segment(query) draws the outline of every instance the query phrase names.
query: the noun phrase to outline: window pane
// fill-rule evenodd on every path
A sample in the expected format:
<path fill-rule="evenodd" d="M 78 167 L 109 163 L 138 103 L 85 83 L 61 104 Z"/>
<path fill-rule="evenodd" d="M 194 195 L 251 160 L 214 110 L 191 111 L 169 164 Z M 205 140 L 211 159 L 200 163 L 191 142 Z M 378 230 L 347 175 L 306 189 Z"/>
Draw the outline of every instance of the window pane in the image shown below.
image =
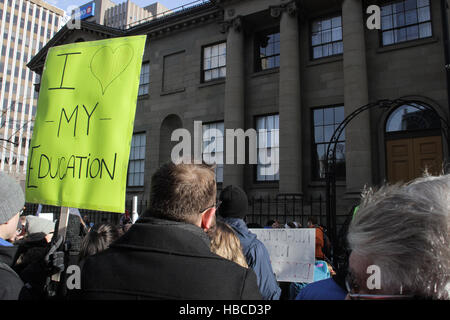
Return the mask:
<path fill-rule="evenodd" d="M 222 55 L 220 56 L 219 57 L 219 66 L 222 67 L 226 65 L 226 56 Z"/>
<path fill-rule="evenodd" d="M 392 15 L 393 12 L 391 11 L 393 10 L 392 5 L 384 5 L 386 6 L 382 6 L 381 11 L 381 15 L 384 16 L 388 15 Z"/>
<path fill-rule="evenodd" d="M 411 11 L 406 11 L 405 16 L 405 21 L 406 25 L 409 25 L 418 23 L 417 10 L 409 10 Z"/>
<path fill-rule="evenodd" d="M 333 54 L 342 54 L 343 52 L 343 42 L 335 42 L 337 43 L 333 43 Z"/>
<path fill-rule="evenodd" d="M 401 42 L 406 41 L 406 28 L 400 28 L 402 29 L 397 29 L 394 34 L 395 36 L 395 42 Z"/>
<path fill-rule="evenodd" d="M 328 45 L 323 45 L 322 48 L 322 55 L 324 56 L 328 56 L 332 54 L 332 44 L 326 44 Z"/>
<path fill-rule="evenodd" d="M 418 25 L 413 25 L 415 26 L 408 27 L 407 30 L 407 40 L 419 39 L 419 30 Z"/>
<path fill-rule="evenodd" d="M 215 56 L 211 58 L 211 68 L 217 68 L 218 66 L 218 56 Z"/>
<path fill-rule="evenodd" d="M 430 8 L 428 7 L 424 7 L 426 8 L 419 8 L 418 11 L 418 20 L 419 22 L 423 22 L 431 20 L 430 13 Z"/>
<path fill-rule="evenodd" d="M 315 33 L 319 32 L 321 29 L 321 22 L 319 21 L 314 21 L 312 24 L 312 32 Z"/>
<path fill-rule="evenodd" d="M 394 35 L 393 31 L 386 31 L 388 32 L 383 32 L 383 45 L 389 45 L 394 43 Z"/>
<path fill-rule="evenodd" d="M 315 109 L 314 112 L 314 126 L 323 125 L 323 115 L 324 109 Z"/>
<path fill-rule="evenodd" d="M 204 63 L 204 70 L 212 69 L 211 68 L 211 59 L 209 58 L 205 58 Z"/>
<path fill-rule="evenodd" d="M 392 5 L 393 7 L 393 12 L 395 13 L 402 12 L 406 9 L 404 9 L 404 5 L 403 1 L 396 3 Z"/>
<path fill-rule="evenodd" d="M 321 126 L 314 128 L 315 142 L 317 143 L 324 142 L 323 127 Z"/>
<path fill-rule="evenodd" d="M 342 29 L 340 26 L 339 28 L 333 29 L 332 32 L 332 41 L 337 41 L 342 40 Z"/>
<path fill-rule="evenodd" d="M 313 46 L 321 44 L 321 33 L 313 33 L 312 36 L 312 44 Z"/>
<path fill-rule="evenodd" d="M 129 172 L 128 181 L 128 185 L 130 186 L 134 186 L 134 174 L 130 173 Z"/>
<path fill-rule="evenodd" d="M 405 25 L 405 16 L 403 12 L 399 14 L 395 14 L 393 17 L 394 27 L 401 27 Z"/>
<path fill-rule="evenodd" d="M 405 10 L 409 10 L 416 9 L 417 7 L 417 0 L 406 0 L 405 3 Z"/>
<path fill-rule="evenodd" d="M 331 139 L 334 132 L 334 125 L 330 125 L 332 126 L 325 126 L 324 129 L 324 140 L 325 142 L 329 142 Z"/>
<path fill-rule="evenodd" d="M 314 47 L 313 52 L 313 57 L 314 59 L 321 58 L 323 56 L 322 53 L 322 47 L 320 46 L 316 46 L 318 47 Z"/>
<path fill-rule="evenodd" d="M 331 19 L 326 19 L 328 20 L 323 20 L 322 23 L 322 30 L 332 29 L 331 28 Z"/>
<path fill-rule="evenodd" d="M 226 57 L 226 43 L 223 43 L 219 45 L 219 54 L 221 55 L 225 55 Z"/>
<path fill-rule="evenodd" d="M 419 27 L 420 38 L 422 38 L 431 37 L 432 35 L 431 23 L 427 23 L 423 24 L 420 24 Z"/>
<path fill-rule="evenodd" d="M 341 27 L 341 16 L 337 17 L 336 17 L 332 19 L 332 26 L 333 28 L 340 27 Z"/>
<path fill-rule="evenodd" d="M 211 56 L 213 56 L 211 57 L 218 56 L 219 52 L 218 49 L 218 45 L 214 45 L 216 46 L 212 46 L 211 51 Z"/>
<path fill-rule="evenodd" d="M 383 16 L 382 19 L 382 30 L 385 30 L 393 28 L 392 17 L 392 15 L 387 15 L 389 16 Z"/>
<path fill-rule="evenodd" d="M 334 109 L 332 108 L 326 108 L 324 111 L 324 125 L 334 124 Z"/>
<path fill-rule="evenodd" d="M 417 6 L 420 7 L 429 6 L 430 2 L 429 4 L 429 0 L 417 0 Z"/>
<path fill-rule="evenodd" d="M 204 80 L 207 81 L 211 80 L 211 71 L 206 71 L 205 74 Z"/>
<path fill-rule="evenodd" d="M 204 49 L 204 57 L 206 58 L 210 58 L 211 56 L 211 47 L 208 47 Z"/>
<path fill-rule="evenodd" d="M 217 79 L 219 76 L 219 69 L 213 69 L 211 74 L 211 78 L 213 79 Z"/>
<path fill-rule="evenodd" d="M 344 108 L 342 107 L 337 107 L 335 110 L 335 122 L 336 124 L 340 124 L 345 118 Z"/>
<path fill-rule="evenodd" d="M 327 31 L 322 32 L 322 43 L 327 43 L 332 41 L 332 34 L 331 30 L 327 30 Z"/>

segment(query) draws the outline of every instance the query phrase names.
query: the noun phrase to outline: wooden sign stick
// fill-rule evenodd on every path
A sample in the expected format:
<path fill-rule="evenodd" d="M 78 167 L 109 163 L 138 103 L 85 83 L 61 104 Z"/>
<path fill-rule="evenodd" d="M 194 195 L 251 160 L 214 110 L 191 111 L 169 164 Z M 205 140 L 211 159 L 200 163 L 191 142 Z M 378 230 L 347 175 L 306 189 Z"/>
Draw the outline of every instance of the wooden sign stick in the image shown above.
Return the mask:
<path fill-rule="evenodd" d="M 58 231 L 57 233 L 58 237 L 62 236 L 63 238 L 63 243 L 64 245 L 65 241 L 67 230 L 69 215 L 69 208 L 67 207 L 61 207 L 61 209 L 60 216 L 58 226 Z M 60 281 L 60 273 L 55 273 L 57 274 L 52 275 L 52 280 L 58 282 Z"/>

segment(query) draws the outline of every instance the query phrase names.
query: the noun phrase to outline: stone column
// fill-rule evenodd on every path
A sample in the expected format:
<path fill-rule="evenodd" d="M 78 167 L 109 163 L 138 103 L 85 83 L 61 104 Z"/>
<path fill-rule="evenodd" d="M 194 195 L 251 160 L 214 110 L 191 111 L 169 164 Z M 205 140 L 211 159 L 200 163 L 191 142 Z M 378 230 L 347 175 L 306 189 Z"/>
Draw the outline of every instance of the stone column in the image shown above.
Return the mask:
<path fill-rule="evenodd" d="M 362 5 L 360 0 L 344 0 L 342 7 L 343 33 L 343 43 L 344 49 L 343 58 L 344 80 L 344 101 L 345 115 L 347 116 L 355 110 L 369 102 L 367 68 L 366 64 L 365 27 Z M 372 185 L 371 139 L 370 134 L 370 114 L 366 111 L 357 116 L 345 129 L 346 139 L 346 175 L 347 195 L 350 197 L 357 196 L 365 184 Z"/>
<path fill-rule="evenodd" d="M 226 80 L 225 89 L 224 114 L 224 126 L 225 130 L 224 135 L 226 135 L 226 129 L 242 129 L 245 131 L 245 84 L 244 47 L 244 35 L 242 27 L 242 17 L 237 17 L 228 23 L 227 46 Z M 244 188 L 244 164 L 237 165 L 237 153 L 242 151 L 236 150 L 237 143 L 235 143 L 234 159 L 233 164 L 227 164 L 226 161 L 227 150 L 225 150 L 224 161 L 224 178 L 223 187 L 233 184 Z"/>
<path fill-rule="evenodd" d="M 300 85 L 300 66 L 299 31 L 297 13 L 297 9 L 294 2 L 290 2 L 271 9 L 272 16 L 280 16 L 280 61 L 279 84 L 279 120 L 280 132 L 279 136 L 280 150 L 280 170 L 279 193 L 302 193 L 302 127 Z"/>

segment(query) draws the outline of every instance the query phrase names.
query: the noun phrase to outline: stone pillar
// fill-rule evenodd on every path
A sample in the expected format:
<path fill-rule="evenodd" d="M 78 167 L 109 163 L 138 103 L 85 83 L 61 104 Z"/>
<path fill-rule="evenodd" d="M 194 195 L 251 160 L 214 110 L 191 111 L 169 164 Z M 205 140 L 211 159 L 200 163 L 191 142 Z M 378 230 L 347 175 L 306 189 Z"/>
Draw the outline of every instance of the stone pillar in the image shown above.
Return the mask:
<path fill-rule="evenodd" d="M 302 193 L 302 125 L 301 108 L 300 65 L 299 32 L 296 3 L 293 1 L 271 9 L 271 14 L 275 17 L 280 16 L 280 69 L 279 76 L 279 120 L 280 132 L 279 136 L 280 150 L 280 170 L 279 193 Z"/>
<path fill-rule="evenodd" d="M 244 62 L 244 33 L 242 27 L 242 17 L 237 17 L 228 23 L 227 48 L 226 80 L 225 89 L 224 114 L 224 126 L 225 130 L 224 135 L 226 135 L 226 129 L 242 129 L 245 131 L 245 70 Z M 224 178 L 223 187 L 233 184 L 244 188 L 244 165 L 237 163 L 237 152 L 243 152 L 237 149 L 237 144 L 235 140 L 235 148 L 233 164 L 227 164 L 226 160 L 227 150 L 225 150 L 224 161 Z"/>
<path fill-rule="evenodd" d="M 345 115 L 347 116 L 355 110 L 369 102 L 368 89 L 368 82 L 366 60 L 365 35 L 364 36 L 365 26 L 362 5 L 360 0 L 344 0 L 342 7 L 343 35 L 343 43 L 344 49 L 343 58 L 344 80 L 344 101 Z M 347 195 L 350 197 L 357 196 L 365 184 L 372 185 L 371 139 L 370 134 L 370 113 L 366 111 L 357 116 L 345 129 L 346 139 L 346 175 Z"/>

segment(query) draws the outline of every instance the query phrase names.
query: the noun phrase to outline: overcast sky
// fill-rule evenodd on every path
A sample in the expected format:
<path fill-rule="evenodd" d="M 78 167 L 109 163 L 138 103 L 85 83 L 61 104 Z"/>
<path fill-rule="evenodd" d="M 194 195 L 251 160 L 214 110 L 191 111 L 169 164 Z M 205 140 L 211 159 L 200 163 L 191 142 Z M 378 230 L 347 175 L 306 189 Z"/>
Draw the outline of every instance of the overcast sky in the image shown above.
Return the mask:
<path fill-rule="evenodd" d="M 158 0 L 160 1 L 152 0 L 131 0 L 135 3 L 141 7 L 144 7 L 153 3 L 159 2 L 169 9 L 173 9 L 182 5 L 188 4 L 193 2 L 196 0 Z M 75 6 L 80 6 L 91 1 L 87 0 L 44 0 L 47 2 L 63 10 L 67 11 L 68 7 L 72 5 Z M 127 1 L 125 0 L 111 0 L 118 4 Z"/>

